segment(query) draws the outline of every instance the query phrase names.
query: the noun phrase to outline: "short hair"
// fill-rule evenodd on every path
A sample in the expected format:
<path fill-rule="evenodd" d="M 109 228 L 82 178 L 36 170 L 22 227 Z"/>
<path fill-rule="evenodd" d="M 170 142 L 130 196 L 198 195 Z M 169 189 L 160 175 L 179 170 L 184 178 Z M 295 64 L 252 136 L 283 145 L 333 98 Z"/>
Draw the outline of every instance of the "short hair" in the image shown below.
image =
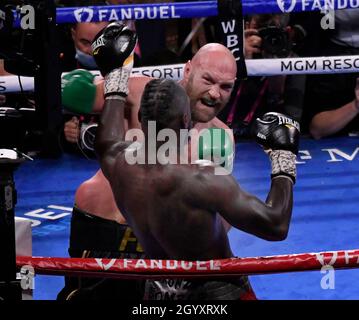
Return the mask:
<path fill-rule="evenodd" d="M 170 127 L 174 124 L 173 122 L 179 119 L 179 116 L 183 114 L 183 109 L 178 104 L 183 102 L 182 96 L 186 96 L 184 89 L 175 81 L 168 79 L 154 79 L 146 84 L 141 100 L 140 114 L 141 116 L 141 122 L 156 121 L 156 128 L 159 130 Z"/>

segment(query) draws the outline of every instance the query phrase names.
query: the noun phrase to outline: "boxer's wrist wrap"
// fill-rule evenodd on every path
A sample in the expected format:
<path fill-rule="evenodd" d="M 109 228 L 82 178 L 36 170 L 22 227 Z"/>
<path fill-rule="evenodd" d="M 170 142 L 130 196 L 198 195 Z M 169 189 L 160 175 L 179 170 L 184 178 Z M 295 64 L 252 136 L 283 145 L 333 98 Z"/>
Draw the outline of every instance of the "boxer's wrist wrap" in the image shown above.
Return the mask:
<path fill-rule="evenodd" d="M 113 70 L 106 75 L 105 77 L 104 92 L 105 98 L 107 98 L 111 96 L 114 97 L 123 97 L 121 98 L 127 97 L 128 93 L 128 80 L 130 75 L 130 71 L 125 68 L 119 68 L 114 70 Z"/>
<path fill-rule="evenodd" d="M 295 184 L 296 178 L 296 155 L 290 151 L 282 150 L 272 150 L 269 152 L 269 156 L 271 161 L 272 170 L 272 174 L 271 175 L 272 179 L 279 176 L 285 176 L 291 178 L 291 179 L 294 185 Z"/>

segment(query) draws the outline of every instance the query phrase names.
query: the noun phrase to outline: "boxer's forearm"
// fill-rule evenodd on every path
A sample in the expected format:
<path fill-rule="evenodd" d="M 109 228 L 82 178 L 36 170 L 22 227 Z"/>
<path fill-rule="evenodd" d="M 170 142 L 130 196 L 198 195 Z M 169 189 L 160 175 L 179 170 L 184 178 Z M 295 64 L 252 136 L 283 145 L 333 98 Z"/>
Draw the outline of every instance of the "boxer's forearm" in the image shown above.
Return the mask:
<path fill-rule="evenodd" d="M 271 188 L 266 200 L 266 203 L 270 208 L 267 213 L 270 215 L 270 219 L 273 223 L 272 230 L 275 231 L 273 235 L 273 240 L 282 240 L 286 238 L 289 228 L 291 218 L 293 203 L 293 183 L 290 178 L 284 177 L 277 177 L 272 179 Z"/>
<path fill-rule="evenodd" d="M 285 239 L 287 235 L 291 218 L 293 197 L 292 199 L 293 189 L 293 182 L 288 177 L 277 177 L 272 180 L 271 188 L 265 203 L 255 196 L 239 190 L 236 197 L 231 196 L 226 200 L 228 204 L 223 205 L 224 210 L 219 210 L 220 214 L 224 214 L 224 218 L 233 226 L 239 229 L 269 241 L 280 241 Z M 233 198 L 231 203 L 230 201 L 231 197 Z"/>
<path fill-rule="evenodd" d="M 101 116 L 96 136 L 95 150 L 101 158 L 113 145 L 125 140 L 125 124 L 124 117 L 125 99 L 120 97 L 110 97 L 105 100 L 104 108 Z"/>

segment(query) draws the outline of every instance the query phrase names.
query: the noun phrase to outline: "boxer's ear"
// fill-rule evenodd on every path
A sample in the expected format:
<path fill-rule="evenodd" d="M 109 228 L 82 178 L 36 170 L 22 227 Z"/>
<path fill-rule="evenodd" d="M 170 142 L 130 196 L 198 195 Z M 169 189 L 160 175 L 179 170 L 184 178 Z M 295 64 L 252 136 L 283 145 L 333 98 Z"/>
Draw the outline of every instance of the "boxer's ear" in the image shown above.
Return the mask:
<path fill-rule="evenodd" d="M 185 64 L 184 69 L 183 78 L 185 82 L 187 82 L 192 71 L 192 65 L 190 60 Z"/>

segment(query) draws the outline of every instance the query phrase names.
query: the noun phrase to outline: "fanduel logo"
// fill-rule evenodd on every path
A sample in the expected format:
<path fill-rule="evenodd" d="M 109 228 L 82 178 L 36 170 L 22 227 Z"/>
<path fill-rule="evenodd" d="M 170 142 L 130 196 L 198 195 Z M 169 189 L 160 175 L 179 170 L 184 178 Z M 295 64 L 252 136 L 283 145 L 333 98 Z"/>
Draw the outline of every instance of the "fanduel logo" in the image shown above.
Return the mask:
<path fill-rule="evenodd" d="M 103 262 L 101 258 L 96 258 L 95 260 L 102 269 L 103 267 L 103 270 L 108 270 L 115 264 L 116 260 L 117 259 L 112 259 L 106 264 Z"/>
<path fill-rule="evenodd" d="M 87 8 L 81 8 L 74 11 L 74 15 L 76 19 L 77 22 L 91 22 L 93 18 L 94 14 L 94 13 L 93 9 Z M 86 16 L 87 14 L 87 18 Z"/>
<path fill-rule="evenodd" d="M 287 13 L 292 12 L 296 4 L 296 0 L 290 0 L 291 2 L 289 7 L 285 4 L 289 1 L 283 0 L 277 0 L 277 2 L 278 6 L 283 13 Z"/>

